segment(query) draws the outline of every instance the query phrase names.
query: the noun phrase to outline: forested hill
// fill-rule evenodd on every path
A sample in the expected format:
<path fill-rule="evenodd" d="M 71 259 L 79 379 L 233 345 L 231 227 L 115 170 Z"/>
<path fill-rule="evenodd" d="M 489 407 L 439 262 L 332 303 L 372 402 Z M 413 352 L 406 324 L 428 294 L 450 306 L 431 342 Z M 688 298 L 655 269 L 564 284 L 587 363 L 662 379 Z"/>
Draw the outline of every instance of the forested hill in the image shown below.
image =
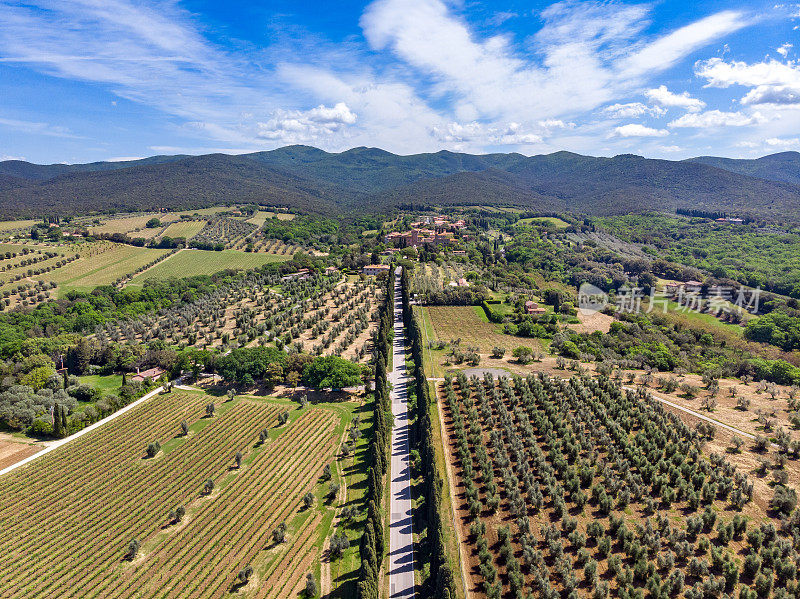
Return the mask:
<path fill-rule="evenodd" d="M 600 158 L 564 152 L 528 157 L 516 153 L 476 155 L 444 151 L 404 156 L 373 148 L 356 148 L 336 154 L 305 146 L 290 146 L 276 150 L 242 155 L 159 156 L 128 162 L 103 162 L 80 165 L 37 165 L 20 161 L 0 161 L 0 214 L 16 217 L 165 208 L 189 209 L 229 202 L 249 202 L 284 206 L 297 211 L 328 214 L 358 210 L 380 211 L 399 205 L 512 205 L 541 210 L 565 209 L 590 215 L 602 215 L 686 209 L 800 222 L 800 171 L 792 164 L 800 164 L 800 154 L 782 153 L 749 162 L 707 157 L 683 161 L 654 160 L 632 155 Z"/>
<path fill-rule="evenodd" d="M 774 181 L 788 182 L 800 186 L 800 152 L 782 152 L 755 159 L 734 159 L 706 156 L 688 159 L 692 162 L 705 164 L 736 173 Z"/>

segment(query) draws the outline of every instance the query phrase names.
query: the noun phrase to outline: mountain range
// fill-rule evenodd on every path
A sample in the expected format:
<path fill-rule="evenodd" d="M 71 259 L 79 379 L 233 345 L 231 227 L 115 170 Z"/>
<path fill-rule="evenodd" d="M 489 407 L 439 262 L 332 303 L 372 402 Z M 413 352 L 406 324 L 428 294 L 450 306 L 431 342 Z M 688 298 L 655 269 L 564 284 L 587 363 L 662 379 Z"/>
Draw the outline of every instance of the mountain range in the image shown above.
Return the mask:
<path fill-rule="evenodd" d="M 800 153 L 785 152 L 751 160 L 706 156 L 680 161 L 649 159 L 634 155 L 620 155 L 610 158 L 586 156 L 565 151 L 528 157 L 514 152 L 477 155 L 445 151 L 404 156 L 373 148 L 358 147 L 337 154 L 306 146 L 287 146 L 276 150 L 238 155 L 225 154 L 156 156 L 132 161 L 41 165 L 16 160 L 0 161 L 0 213 L 5 217 L 37 217 L 46 214 L 67 214 L 157 209 L 194 209 L 222 203 L 251 202 L 317 214 L 349 213 L 353 210 L 380 211 L 399 205 L 504 205 L 540 211 L 566 210 L 585 215 L 604 215 L 644 212 L 674 213 L 678 209 L 698 210 L 771 220 L 800 222 Z"/>

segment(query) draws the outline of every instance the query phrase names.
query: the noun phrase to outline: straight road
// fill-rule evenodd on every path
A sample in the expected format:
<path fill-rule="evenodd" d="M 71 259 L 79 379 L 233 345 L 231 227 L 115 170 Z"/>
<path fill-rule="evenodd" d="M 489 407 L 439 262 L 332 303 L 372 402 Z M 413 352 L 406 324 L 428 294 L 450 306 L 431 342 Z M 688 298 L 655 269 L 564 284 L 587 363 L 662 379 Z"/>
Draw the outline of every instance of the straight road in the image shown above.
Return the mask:
<path fill-rule="evenodd" d="M 410 598 L 415 596 L 414 581 L 414 564 L 412 523 L 413 507 L 411 495 L 409 428 L 409 418 L 407 404 L 407 386 L 408 378 L 405 365 L 405 331 L 402 312 L 401 267 L 395 269 L 394 332 L 392 369 L 389 375 L 389 381 L 392 385 L 391 398 L 392 413 L 394 418 L 391 446 L 390 485 L 389 581 L 390 598 Z"/>

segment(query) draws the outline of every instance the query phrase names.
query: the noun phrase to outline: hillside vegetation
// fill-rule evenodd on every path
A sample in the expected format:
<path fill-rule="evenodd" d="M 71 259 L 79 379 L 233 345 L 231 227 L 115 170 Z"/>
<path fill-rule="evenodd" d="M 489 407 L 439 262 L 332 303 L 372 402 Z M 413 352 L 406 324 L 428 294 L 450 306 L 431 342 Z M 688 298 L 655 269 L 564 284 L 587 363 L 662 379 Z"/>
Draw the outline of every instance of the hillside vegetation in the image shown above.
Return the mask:
<path fill-rule="evenodd" d="M 0 211 L 12 217 L 159 209 L 196 209 L 217 204 L 246 202 L 285 207 L 305 213 L 331 214 L 366 208 L 374 212 L 407 205 L 503 205 L 545 210 L 561 209 L 589 215 L 615 215 L 633 212 L 695 210 L 775 220 L 800 219 L 800 182 L 796 177 L 798 158 L 795 154 L 777 155 L 750 162 L 705 157 L 689 161 L 652 160 L 633 155 L 599 158 L 564 152 L 528 157 L 517 154 L 472 155 L 449 152 L 403 156 L 372 148 L 356 148 L 337 154 L 303 146 L 292 146 L 276 150 L 236 156 L 221 155 L 154 157 L 138 161 L 76 165 L 35 165 L 19 161 L 0 162 Z"/>

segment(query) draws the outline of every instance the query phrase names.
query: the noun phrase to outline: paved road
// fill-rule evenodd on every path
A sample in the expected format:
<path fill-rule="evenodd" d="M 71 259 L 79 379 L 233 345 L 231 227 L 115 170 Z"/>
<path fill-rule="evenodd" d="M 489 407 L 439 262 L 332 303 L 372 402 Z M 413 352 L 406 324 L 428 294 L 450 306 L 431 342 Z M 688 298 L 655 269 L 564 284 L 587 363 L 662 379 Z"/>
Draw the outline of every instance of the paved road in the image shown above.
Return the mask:
<path fill-rule="evenodd" d="M 400 266 L 395 271 L 394 339 L 393 354 L 393 368 L 389 375 L 389 380 L 392 386 L 391 397 L 392 411 L 394 418 L 391 447 L 390 487 L 389 578 L 390 598 L 409 598 L 415 596 L 414 581 L 414 559 L 413 550 L 409 431 L 409 421 L 407 405 L 407 375 L 405 365 L 405 332 L 402 317 L 402 297 L 400 285 Z"/>

